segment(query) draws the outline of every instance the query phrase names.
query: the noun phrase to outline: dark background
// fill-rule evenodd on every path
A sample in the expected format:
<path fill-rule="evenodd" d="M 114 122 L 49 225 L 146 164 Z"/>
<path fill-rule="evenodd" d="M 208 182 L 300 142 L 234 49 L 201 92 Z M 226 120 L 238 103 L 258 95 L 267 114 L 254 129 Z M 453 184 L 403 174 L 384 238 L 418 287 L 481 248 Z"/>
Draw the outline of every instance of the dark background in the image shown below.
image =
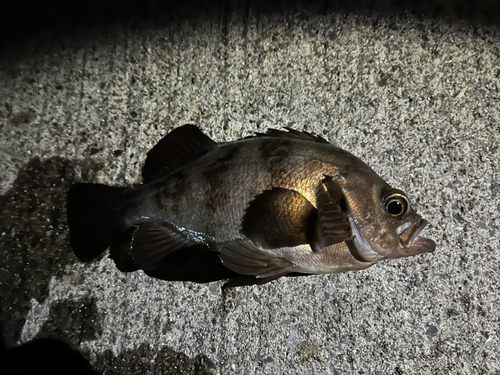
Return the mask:
<path fill-rule="evenodd" d="M 195 0 L 180 1 L 164 0 L 148 0 L 144 1 L 126 0 L 90 0 L 86 1 L 66 0 L 49 0 L 45 1 L 21 0 L 6 2 L 0 6 L 0 57 L 5 55 L 16 56 L 31 49 L 50 46 L 52 38 L 73 37 L 91 28 L 106 33 L 112 25 L 123 25 L 132 23 L 138 28 L 164 24 L 175 18 L 191 19 L 212 14 L 229 14 L 233 11 L 250 10 L 257 13 L 267 13 L 287 11 L 300 11 L 306 8 L 319 13 L 338 12 L 350 13 L 355 12 L 388 12 L 392 13 L 407 12 L 423 17 L 439 18 L 446 22 L 469 21 L 479 26 L 483 24 L 500 24 L 500 2 L 496 0 L 424 0 L 420 1 L 404 0 L 359 0 L 307 1 L 303 0 L 289 1 L 247 1 L 213 0 L 209 1 Z"/>

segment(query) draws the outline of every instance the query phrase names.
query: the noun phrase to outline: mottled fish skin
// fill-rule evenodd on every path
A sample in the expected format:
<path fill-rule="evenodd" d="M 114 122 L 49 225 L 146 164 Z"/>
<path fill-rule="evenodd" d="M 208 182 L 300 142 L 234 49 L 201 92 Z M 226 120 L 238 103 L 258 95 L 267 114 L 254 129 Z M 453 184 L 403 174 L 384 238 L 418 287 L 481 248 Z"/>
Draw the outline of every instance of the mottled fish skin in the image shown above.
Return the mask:
<path fill-rule="evenodd" d="M 351 154 L 337 147 L 327 144 L 314 144 L 311 148 L 311 142 L 276 138 L 252 138 L 223 144 L 202 158 L 179 169 L 174 173 L 141 188 L 141 204 L 132 215 L 134 223 L 169 221 L 195 238 L 205 236 L 208 243 L 223 243 L 240 237 L 240 223 L 250 202 L 261 192 L 275 188 L 281 188 L 297 191 L 316 207 L 315 190 L 325 176 L 334 176 L 340 170 L 350 170 L 359 169 L 361 173 L 372 174 L 377 177 L 371 169 Z M 336 161 L 334 166 L 330 160 Z"/>
<path fill-rule="evenodd" d="M 186 279 L 200 282 L 245 276 L 233 285 L 263 283 L 286 275 L 331 273 L 365 269 L 384 259 L 414 255 L 434 251 L 434 241 L 417 236 L 427 222 L 414 212 L 403 192 L 392 188 L 369 167 L 352 154 L 308 133 L 272 130 L 268 133 L 233 142 L 216 144 L 191 124 L 176 129 L 168 135 L 149 153 L 143 173 L 146 184 L 136 189 L 109 188 L 98 185 L 77 185 L 68 193 L 68 213 L 72 246 L 80 260 L 90 260 L 110 245 L 118 267 L 125 271 L 141 269 L 153 276 L 169 280 L 184 279 L 178 269 L 186 269 Z M 96 209 L 106 221 L 106 229 L 113 234 L 108 236 L 102 231 L 87 239 L 85 217 L 95 213 Z M 93 212 L 92 203 L 95 199 L 101 203 Z M 204 269 L 208 263 L 214 272 Z M 204 264 L 197 264 L 196 259 L 203 259 Z M 91 246 L 97 250 L 85 250 Z"/>

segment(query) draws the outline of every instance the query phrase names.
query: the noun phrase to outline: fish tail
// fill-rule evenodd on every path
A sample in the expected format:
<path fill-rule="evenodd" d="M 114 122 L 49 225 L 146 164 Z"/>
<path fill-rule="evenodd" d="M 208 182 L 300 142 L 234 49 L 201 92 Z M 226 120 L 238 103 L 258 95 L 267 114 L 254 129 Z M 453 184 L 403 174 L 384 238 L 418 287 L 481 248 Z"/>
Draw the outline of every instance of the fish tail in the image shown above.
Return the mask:
<path fill-rule="evenodd" d="M 82 261 L 89 261 L 97 257 L 115 242 L 125 230 L 131 226 L 126 219 L 126 209 L 132 189 L 113 187 L 95 184 L 78 184 L 71 187 L 67 196 L 67 211 L 70 236 L 70 244 L 78 258 Z"/>

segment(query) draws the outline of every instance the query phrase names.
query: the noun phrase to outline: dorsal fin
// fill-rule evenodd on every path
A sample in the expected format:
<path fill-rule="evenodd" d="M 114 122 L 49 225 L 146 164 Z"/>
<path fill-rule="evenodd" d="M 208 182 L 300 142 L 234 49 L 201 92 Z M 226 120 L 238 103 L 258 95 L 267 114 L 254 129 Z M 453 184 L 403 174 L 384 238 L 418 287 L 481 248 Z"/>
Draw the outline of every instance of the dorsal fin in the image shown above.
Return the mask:
<path fill-rule="evenodd" d="M 166 175 L 178 168 L 200 157 L 216 147 L 217 143 L 201 132 L 196 126 L 188 124 L 175 129 L 168 134 L 153 147 L 148 153 L 145 164 L 142 171 L 143 181 L 146 184 L 156 179 Z"/>
<path fill-rule="evenodd" d="M 268 129 L 266 133 L 256 133 L 255 135 L 258 137 L 283 137 L 288 138 L 299 139 L 324 143 L 330 143 L 320 136 L 304 131 L 298 131 L 293 129 L 289 127 L 285 127 L 289 131 L 285 131 L 276 129 Z"/>

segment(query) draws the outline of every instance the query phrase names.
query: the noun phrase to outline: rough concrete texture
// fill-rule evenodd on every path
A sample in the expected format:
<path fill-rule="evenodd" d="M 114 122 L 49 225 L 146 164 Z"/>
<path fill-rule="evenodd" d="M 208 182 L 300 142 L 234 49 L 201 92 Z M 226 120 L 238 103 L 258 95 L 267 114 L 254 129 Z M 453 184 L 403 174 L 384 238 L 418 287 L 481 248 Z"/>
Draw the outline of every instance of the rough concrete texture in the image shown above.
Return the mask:
<path fill-rule="evenodd" d="M 286 9 L 280 12 L 259 12 L 250 7 L 184 18 L 175 16 L 162 23 L 124 22 L 105 27 L 89 28 L 77 35 L 51 35 L 50 40 L 30 39 L 23 54 L 4 55 L 0 61 L 0 188 L 1 230 L 0 285 L 5 339 L 10 346 L 39 337 L 60 337 L 80 349 L 100 372 L 123 374 L 304 374 L 500 374 L 499 250 L 500 34 L 498 26 L 428 18 L 408 13 L 364 13 Z M 220 281 L 204 285 L 187 282 L 166 282 L 146 277 L 142 272 L 126 274 L 119 272 L 107 255 L 87 265 L 79 262 L 69 248 L 64 196 L 71 183 L 86 181 L 122 186 L 140 183 L 140 171 L 148 150 L 172 128 L 192 122 L 217 141 L 229 141 L 272 127 L 288 126 L 318 133 L 361 158 L 391 184 L 407 192 L 419 213 L 431 222 L 423 234 L 437 241 L 436 253 L 385 262 L 364 271 L 344 274 L 281 279 L 263 286 L 241 287 L 222 293 Z"/>

